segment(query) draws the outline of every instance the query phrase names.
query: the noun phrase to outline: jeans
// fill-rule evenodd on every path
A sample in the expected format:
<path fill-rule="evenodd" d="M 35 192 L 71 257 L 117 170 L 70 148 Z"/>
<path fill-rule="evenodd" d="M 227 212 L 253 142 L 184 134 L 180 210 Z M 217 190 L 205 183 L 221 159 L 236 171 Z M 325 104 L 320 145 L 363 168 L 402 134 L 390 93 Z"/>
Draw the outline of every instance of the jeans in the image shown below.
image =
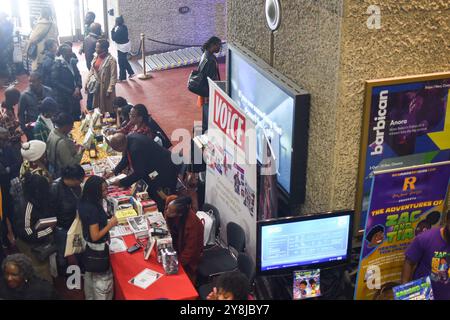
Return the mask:
<path fill-rule="evenodd" d="M 84 291 L 86 300 L 112 300 L 114 293 L 114 283 L 112 269 L 104 273 L 98 273 L 86 272 L 84 278 Z"/>
<path fill-rule="evenodd" d="M 209 103 L 204 103 L 202 107 L 202 131 L 203 135 L 208 129 L 209 113 Z"/>
<path fill-rule="evenodd" d="M 118 55 L 119 73 L 119 80 L 126 80 L 126 75 L 127 71 L 130 76 L 134 74 L 134 72 L 127 58 L 127 53 L 124 53 L 120 51 L 118 51 Z"/>
<path fill-rule="evenodd" d="M 64 275 L 68 265 L 67 259 L 64 256 L 66 247 L 67 237 L 67 232 L 69 231 L 62 229 L 64 228 L 56 227 L 54 237 L 55 243 L 57 247 L 57 255 L 56 260 L 57 258 L 58 273 L 61 275 Z M 64 269 L 64 272 L 61 274 L 61 273 Z"/>

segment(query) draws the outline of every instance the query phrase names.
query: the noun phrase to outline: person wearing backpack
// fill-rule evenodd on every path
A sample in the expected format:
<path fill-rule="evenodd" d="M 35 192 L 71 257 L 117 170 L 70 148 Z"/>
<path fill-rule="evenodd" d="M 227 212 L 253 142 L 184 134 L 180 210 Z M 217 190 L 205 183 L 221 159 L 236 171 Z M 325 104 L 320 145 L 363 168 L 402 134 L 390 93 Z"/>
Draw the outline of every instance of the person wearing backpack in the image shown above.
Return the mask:
<path fill-rule="evenodd" d="M 58 29 L 56 24 L 53 20 L 52 10 L 48 7 L 44 7 L 41 11 L 40 18 L 31 32 L 27 50 L 29 59 L 32 59 L 32 71 L 36 71 L 40 65 L 43 61 L 45 56 L 44 51 L 44 44 L 47 39 L 58 39 Z"/>
<path fill-rule="evenodd" d="M 52 130 L 47 141 L 47 157 L 49 164 L 49 170 L 55 180 L 61 176 L 61 170 L 66 167 L 79 165 L 84 153 L 84 146 L 77 146 L 74 141 L 69 138 L 69 134 L 73 128 L 73 124 L 74 122 L 72 116 L 66 113 L 61 113 L 54 119 L 55 129 Z"/>

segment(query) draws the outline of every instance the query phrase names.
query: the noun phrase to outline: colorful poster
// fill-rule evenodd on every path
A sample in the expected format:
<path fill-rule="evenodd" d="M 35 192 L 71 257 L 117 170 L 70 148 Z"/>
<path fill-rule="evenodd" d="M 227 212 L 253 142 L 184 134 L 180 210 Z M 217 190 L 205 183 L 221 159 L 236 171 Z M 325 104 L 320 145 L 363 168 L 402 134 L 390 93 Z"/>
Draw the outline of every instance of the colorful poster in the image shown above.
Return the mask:
<path fill-rule="evenodd" d="M 430 277 L 421 278 L 416 280 L 393 288 L 394 296 L 394 300 L 434 300 Z"/>
<path fill-rule="evenodd" d="M 320 285 L 320 268 L 315 270 L 308 270 L 294 271 L 293 300 L 300 300 L 308 298 L 312 298 L 321 296 Z"/>
<path fill-rule="evenodd" d="M 417 235 L 439 224 L 445 207 L 450 175 L 450 161 L 440 163 L 411 167 L 402 169 L 374 172 L 370 204 L 364 233 L 355 294 L 355 299 L 389 299 L 392 295 L 392 288 L 400 284 L 401 274 L 404 261 L 404 253 L 408 246 Z"/>
<path fill-rule="evenodd" d="M 450 160 L 450 101 L 449 97 L 450 85 L 450 73 L 441 73 L 428 75 L 394 79 L 368 81 L 366 87 L 366 98 L 364 114 L 364 123 L 361 144 L 357 200 L 357 211 L 362 213 L 356 217 L 361 221 L 355 225 L 363 230 L 368 208 L 371 185 L 371 180 L 374 171 L 395 169 Z"/>
<path fill-rule="evenodd" d="M 205 201 L 215 206 L 220 211 L 221 238 L 226 240 L 226 226 L 230 221 L 238 224 L 244 229 L 246 236 L 246 250 L 255 260 L 256 254 L 257 183 L 256 148 L 256 137 L 254 123 L 248 119 L 243 111 L 235 104 L 233 100 L 212 81 L 209 82 L 210 92 L 208 142 L 204 155 L 205 163 L 207 164 Z"/>

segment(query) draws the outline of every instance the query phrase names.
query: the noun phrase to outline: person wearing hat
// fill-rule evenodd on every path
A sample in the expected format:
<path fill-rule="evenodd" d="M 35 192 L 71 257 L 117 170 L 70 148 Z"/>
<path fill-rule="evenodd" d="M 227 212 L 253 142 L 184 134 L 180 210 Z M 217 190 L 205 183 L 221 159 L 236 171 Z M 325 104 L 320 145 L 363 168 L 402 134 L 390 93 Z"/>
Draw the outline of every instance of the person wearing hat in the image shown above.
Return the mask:
<path fill-rule="evenodd" d="M 41 108 L 40 110 L 41 112 L 37 120 L 33 129 L 33 133 L 34 139 L 42 141 L 46 144 L 50 132 L 54 129 L 54 125 L 52 119 L 53 116 L 56 115 L 58 108 L 57 102 L 53 98 L 47 97 L 42 102 Z"/>
<path fill-rule="evenodd" d="M 46 143 L 39 140 L 32 140 L 22 144 L 21 153 L 24 161 L 20 170 L 20 176 L 22 180 L 27 172 L 34 174 L 40 175 L 44 177 L 51 183 L 52 179 L 47 167 L 46 152 Z"/>

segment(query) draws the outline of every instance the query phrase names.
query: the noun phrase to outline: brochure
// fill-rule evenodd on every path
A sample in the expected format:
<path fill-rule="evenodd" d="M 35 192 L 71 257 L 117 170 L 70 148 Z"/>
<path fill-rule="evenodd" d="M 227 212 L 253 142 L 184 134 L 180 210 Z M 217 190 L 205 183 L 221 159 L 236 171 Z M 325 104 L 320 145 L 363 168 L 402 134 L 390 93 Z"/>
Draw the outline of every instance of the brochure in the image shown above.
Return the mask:
<path fill-rule="evenodd" d="M 397 286 L 393 288 L 394 294 L 394 300 L 434 300 L 430 277 L 424 277 L 402 285 Z"/>
<path fill-rule="evenodd" d="M 320 269 L 310 270 L 294 271 L 293 299 L 296 300 L 317 297 L 321 296 L 320 287 Z"/>
<path fill-rule="evenodd" d="M 134 285 L 145 290 L 146 289 L 152 284 L 160 278 L 162 277 L 162 274 L 147 268 L 148 269 L 145 269 L 140 273 L 129 281 L 129 283 Z"/>

